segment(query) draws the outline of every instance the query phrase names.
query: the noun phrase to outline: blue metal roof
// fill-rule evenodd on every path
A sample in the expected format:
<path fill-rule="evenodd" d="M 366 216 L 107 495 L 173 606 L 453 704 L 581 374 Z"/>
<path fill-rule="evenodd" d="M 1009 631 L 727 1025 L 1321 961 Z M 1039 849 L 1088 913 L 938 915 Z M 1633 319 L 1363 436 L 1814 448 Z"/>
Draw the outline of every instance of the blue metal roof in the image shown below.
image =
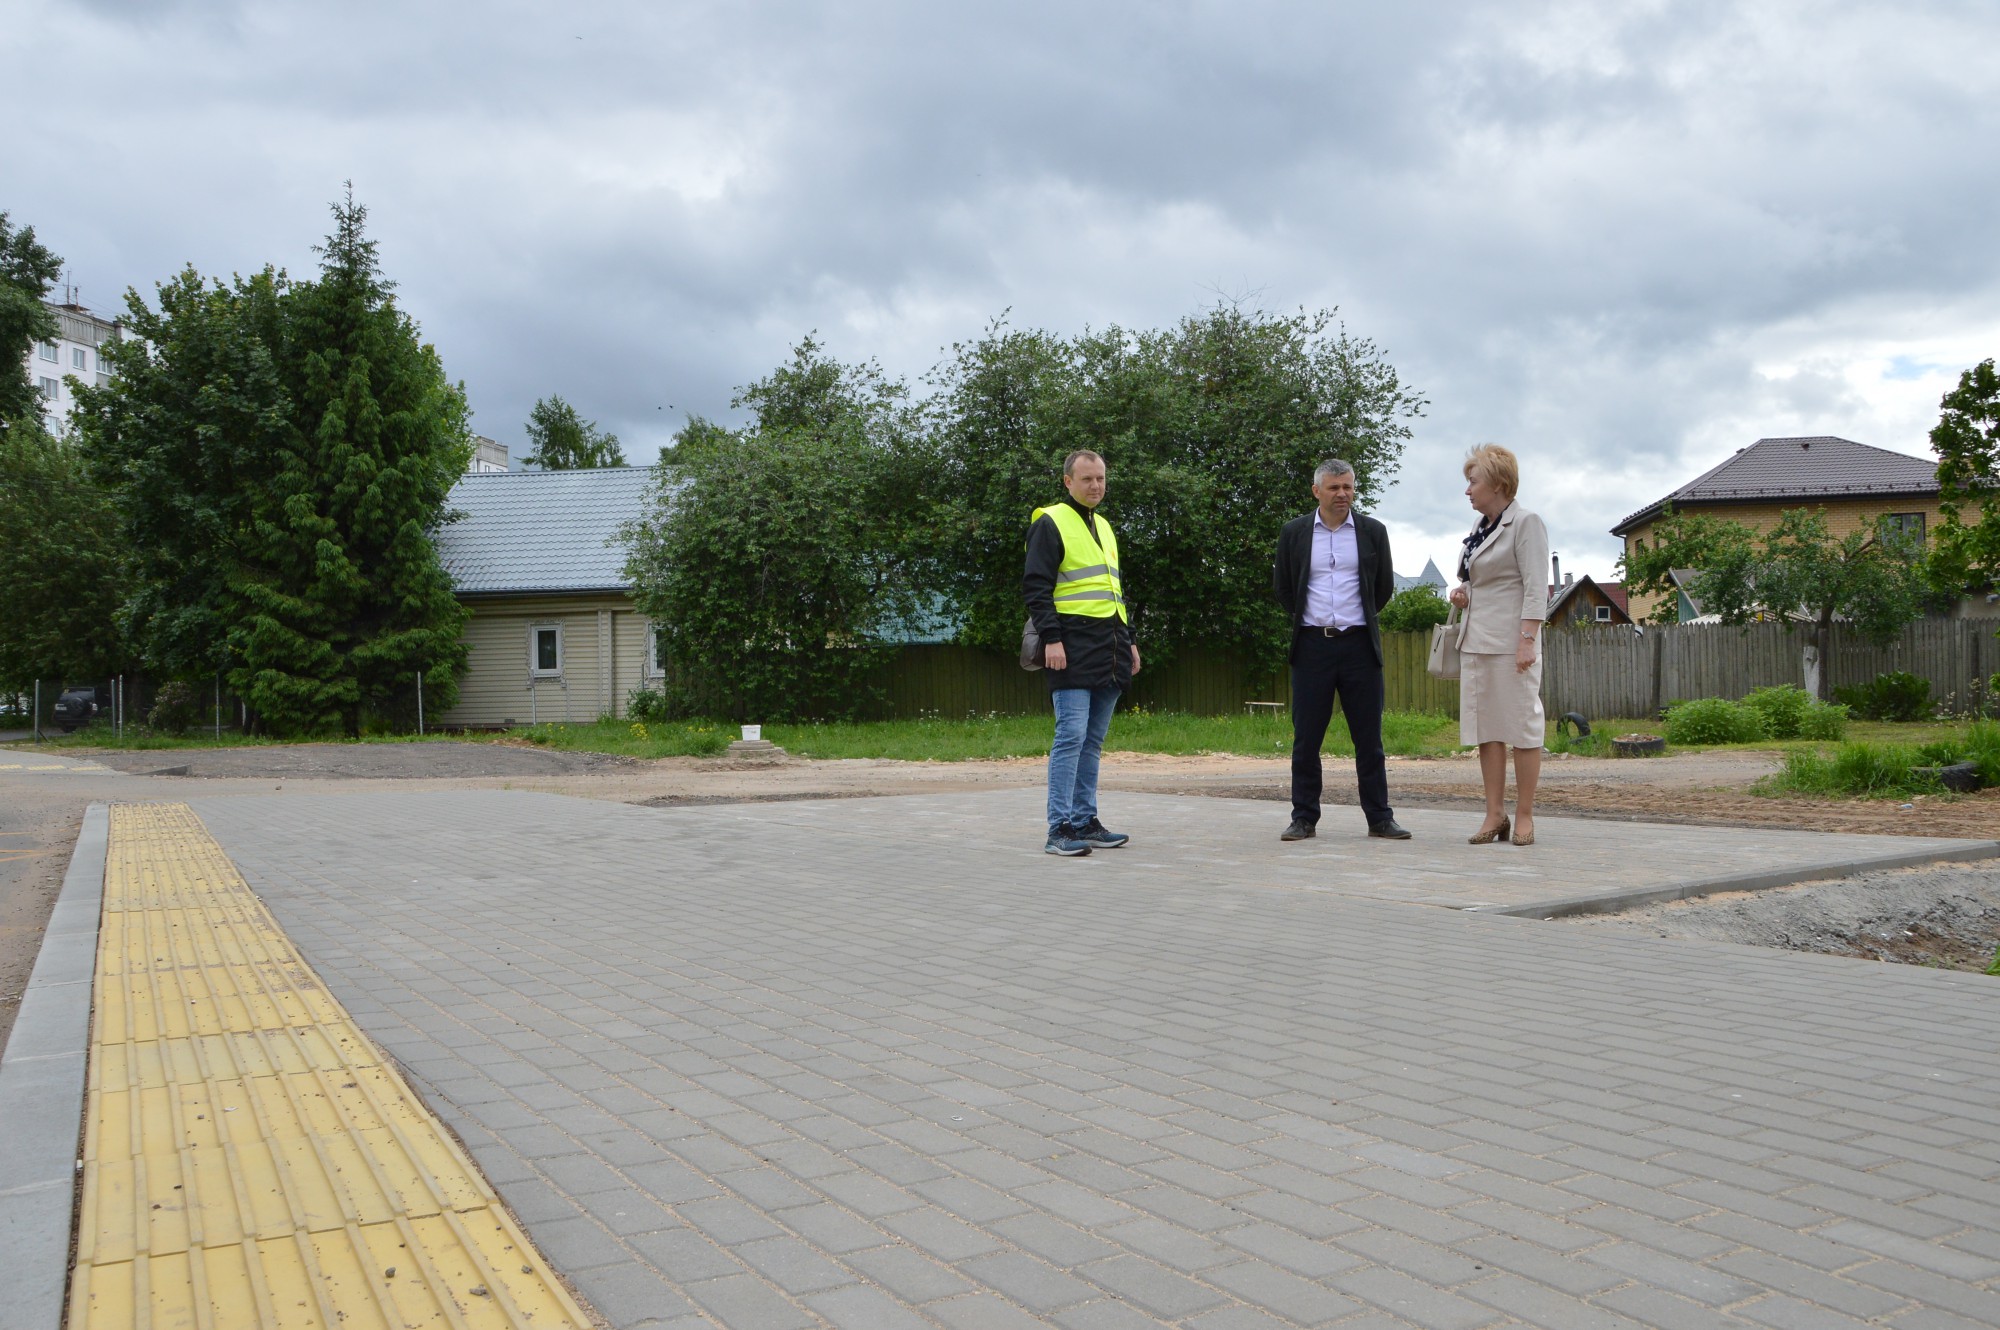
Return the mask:
<path fill-rule="evenodd" d="M 461 515 L 443 527 L 437 540 L 445 568 L 459 594 L 534 593 L 630 590 L 624 568 L 628 552 L 617 534 L 621 526 L 642 516 L 654 473 L 648 466 L 582 470 L 479 473 L 464 475 L 448 495 L 447 509 Z"/>

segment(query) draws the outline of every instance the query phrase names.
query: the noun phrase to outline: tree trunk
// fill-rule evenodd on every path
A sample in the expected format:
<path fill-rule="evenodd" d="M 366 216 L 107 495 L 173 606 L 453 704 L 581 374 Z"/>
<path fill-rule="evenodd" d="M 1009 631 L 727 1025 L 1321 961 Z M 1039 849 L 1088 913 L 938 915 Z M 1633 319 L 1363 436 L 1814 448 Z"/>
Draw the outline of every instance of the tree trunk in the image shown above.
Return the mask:
<path fill-rule="evenodd" d="M 1814 625 L 1811 638 L 1803 650 L 1804 688 L 1812 696 L 1823 703 L 1831 699 L 1830 667 L 1830 649 L 1831 627 L 1830 620 L 1823 618 Z"/>

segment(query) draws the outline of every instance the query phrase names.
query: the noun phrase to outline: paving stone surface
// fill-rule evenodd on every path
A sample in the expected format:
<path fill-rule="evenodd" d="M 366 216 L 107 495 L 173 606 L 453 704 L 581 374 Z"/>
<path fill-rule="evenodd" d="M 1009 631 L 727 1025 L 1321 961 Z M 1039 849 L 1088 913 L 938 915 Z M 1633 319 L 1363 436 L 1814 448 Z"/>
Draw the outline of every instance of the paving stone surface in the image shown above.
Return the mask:
<path fill-rule="evenodd" d="M 1123 796 L 1113 823 L 1140 836 L 1130 850 L 1059 862 L 1037 852 L 1033 801 L 1013 793 L 655 810 L 518 792 L 198 799 L 196 809 L 358 1022 L 398 1058 L 556 1263 L 613 1324 L 742 1327 L 1597 1327 L 2000 1326 L 2000 980 L 1707 943 L 1603 935 L 1415 903 L 1532 873 L 1564 887 L 1672 855 L 1679 868 L 1757 853 L 1770 834 L 1542 821 L 1533 851 L 1463 847 L 1465 815 L 1416 811 L 1409 846 L 1329 835 L 1305 847 L 1277 846 L 1271 805 Z"/>

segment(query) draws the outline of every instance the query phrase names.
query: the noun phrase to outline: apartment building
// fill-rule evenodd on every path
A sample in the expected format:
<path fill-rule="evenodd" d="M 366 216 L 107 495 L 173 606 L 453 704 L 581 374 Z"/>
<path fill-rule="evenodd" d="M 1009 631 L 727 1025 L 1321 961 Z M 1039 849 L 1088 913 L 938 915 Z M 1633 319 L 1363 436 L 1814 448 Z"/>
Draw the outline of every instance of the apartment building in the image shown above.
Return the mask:
<path fill-rule="evenodd" d="M 79 304 L 45 302 L 59 324 L 56 338 L 33 345 L 26 354 L 29 375 L 44 400 L 44 414 L 50 428 L 59 432 L 66 430 L 74 397 L 68 380 L 73 378 L 87 385 L 102 386 L 110 381 L 109 367 L 101 358 L 102 347 L 121 336 L 118 322 L 102 318 Z"/>

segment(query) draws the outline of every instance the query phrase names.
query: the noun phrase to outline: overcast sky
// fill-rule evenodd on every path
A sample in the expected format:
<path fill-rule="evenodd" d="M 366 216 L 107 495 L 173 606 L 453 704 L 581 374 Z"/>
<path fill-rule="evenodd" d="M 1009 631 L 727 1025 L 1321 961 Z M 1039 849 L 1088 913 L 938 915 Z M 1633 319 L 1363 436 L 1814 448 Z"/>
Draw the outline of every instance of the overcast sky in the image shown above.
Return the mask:
<path fill-rule="evenodd" d="M 1450 558 L 1469 521 L 1456 464 L 1470 444 L 1498 440 L 1523 457 L 1523 501 L 1546 516 L 1566 568 L 1608 576 L 1617 552 L 1610 525 L 1760 436 L 1825 432 L 1916 455 L 1959 371 L 2000 351 L 1994 223 L 2000 196 L 2000 4 L 1966 3 L 1359 3 L 765 4 L 264 4 L 1 1 L 1 207 L 66 258 L 85 304 L 106 312 L 188 263 L 211 275 L 277 264 L 305 274 L 343 180 L 352 179 L 401 300 L 467 387 L 479 429 L 522 451 L 522 422 L 536 397 L 559 391 L 647 462 L 689 412 L 728 420 L 732 387 L 763 375 L 810 329 L 841 359 L 873 358 L 912 379 L 1005 309 L 1016 327 L 1161 326 L 1227 295 L 1275 310 L 1334 306 L 1431 400 L 1395 485 L 1375 498 L 1404 573 Z"/>

